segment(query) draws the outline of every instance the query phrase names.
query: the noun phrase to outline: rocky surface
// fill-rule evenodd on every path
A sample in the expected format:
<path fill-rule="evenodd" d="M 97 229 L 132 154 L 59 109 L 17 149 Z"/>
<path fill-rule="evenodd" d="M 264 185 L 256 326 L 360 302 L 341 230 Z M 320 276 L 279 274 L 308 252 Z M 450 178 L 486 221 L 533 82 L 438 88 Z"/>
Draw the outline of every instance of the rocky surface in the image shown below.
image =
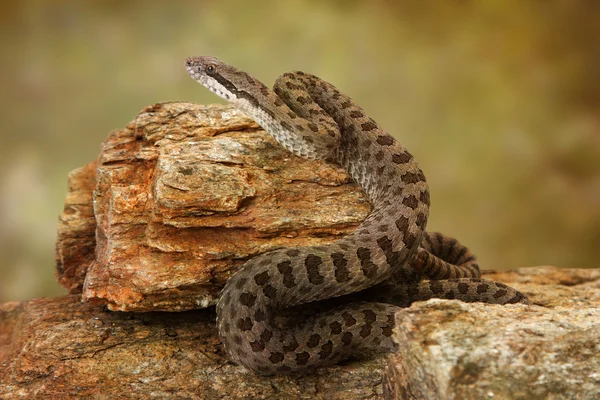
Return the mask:
<path fill-rule="evenodd" d="M 57 278 L 72 294 L 66 297 L 0 304 L 0 399 L 74 399 L 87 398 L 292 399 L 600 399 L 600 269 L 523 268 L 513 272 L 485 272 L 484 277 L 512 285 L 527 294 L 535 304 L 502 306 L 435 300 L 415 304 L 398 312 L 395 336 L 401 345 L 397 354 L 317 370 L 307 375 L 260 377 L 226 361 L 215 328 L 214 308 L 209 308 L 225 281 L 247 258 L 274 248 L 331 242 L 352 230 L 369 212 L 369 203 L 341 169 L 294 157 L 274 143 L 257 125 L 229 107 L 168 103 L 147 107 L 124 129 L 113 132 L 105 142 L 98 160 L 70 173 L 64 212 L 60 216 L 57 247 Z"/>
<path fill-rule="evenodd" d="M 511 283 L 529 296 L 534 305 L 528 306 L 518 304 L 504 306 L 436 300 L 415 304 L 396 313 L 395 339 L 404 344 L 396 354 L 391 355 L 386 380 L 387 398 L 447 399 L 600 399 L 600 269 L 588 270 L 577 269 L 565 270 L 551 267 L 521 268 L 518 272 L 485 274 L 489 278 Z"/>
<path fill-rule="evenodd" d="M 103 145 L 98 160 L 69 174 L 69 187 L 64 210 L 60 217 L 57 251 L 57 274 L 59 282 L 73 293 L 81 291 L 84 299 L 105 304 L 112 310 L 131 311 L 179 311 L 205 307 L 214 304 L 220 289 L 231 274 L 250 257 L 276 248 L 329 243 L 350 232 L 367 216 L 371 208 L 362 193 L 341 168 L 316 161 L 310 161 L 294 156 L 282 148 L 252 121 L 229 106 L 204 106 L 187 103 L 163 103 L 146 108 L 125 129 L 114 131 Z"/>
<path fill-rule="evenodd" d="M 40 299 L 18 303 L 7 303 L 0 305 L 0 399 L 118 399 L 122 398 L 141 399 L 343 399 L 380 399 L 383 390 L 381 385 L 385 361 L 381 359 L 362 363 L 354 363 L 322 370 L 306 376 L 260 377 L 226 361 L 216 332 L 214 310 L 203 310 L 174 313 L 159 312 L 143 313 L 110 312 L 101 306 L 80 302 L 80 295 L 71 295 L 62 298 Z"/>
<path fill-rule="evenodd" d="M 222 399 L 598 399 L 600 394 L 600 270 L 565 270 L 549 267 L 521 268 L 518 272 L 487 273 L 486 278 L 499 279 L 527 293 L 535 304 L 531 306 L 516 305 L 504 306 L 462 303 L 457 301 L 435 300 L 419 303 L 398 312 L 395 336 L 402 344 L 398 353 L 368 361 L 348 363 L 301 376 L 260 377 L 226 361 L 216 332 L 213 309 L 174 313 L 162 312 L 137 313 L 107 311 L 104 306 L 81 302 L 79 295 L 0 304 L 0 399 L 157 398 Z"/>

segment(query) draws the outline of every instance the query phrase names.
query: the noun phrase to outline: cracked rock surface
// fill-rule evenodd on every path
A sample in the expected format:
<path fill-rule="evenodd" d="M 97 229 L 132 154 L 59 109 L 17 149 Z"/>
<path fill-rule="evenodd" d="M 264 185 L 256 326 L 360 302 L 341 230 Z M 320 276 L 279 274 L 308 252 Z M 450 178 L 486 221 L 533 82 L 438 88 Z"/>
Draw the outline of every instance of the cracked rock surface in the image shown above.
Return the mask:
<path fill-rule="evenodd" d="M 103 145 L 98 160 L 70 173 L 64 210 L 59 219 L 57 250 L 57 274 L 59 282 L 73 293 L 82 292 L 83 299 L 107 305 L 111 310 L 130 311 L 182 311 L 213 305 L 222 286 L 232 273 L 249 258 L 275 248 L 327 244 L 352 231 L 370 213 L 370 206 L 364 195 L 341 168 L 320 162 L 301 159 L 283 149 L 250 119 L 228 106 L 205 106 L 186 103 L 163 103 L 146 108 L 125 128 L 111 133 Z"/>

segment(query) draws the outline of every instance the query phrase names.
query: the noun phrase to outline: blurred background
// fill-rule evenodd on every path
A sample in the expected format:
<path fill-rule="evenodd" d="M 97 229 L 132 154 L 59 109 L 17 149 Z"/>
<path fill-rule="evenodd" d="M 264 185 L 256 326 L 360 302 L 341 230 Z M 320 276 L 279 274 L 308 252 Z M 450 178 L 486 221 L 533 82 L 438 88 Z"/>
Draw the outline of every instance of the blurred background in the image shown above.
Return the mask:
<path fill-rule="evenodd" d="M 429 228 L 458 237 L 478 254 L 483 267 L 501 269 L 547 264 L 563 267 L 600 267 L 598 252 L 600 242 L 600 2 L 596 1 L 394 1 L 260 0 L 148 1 L 3 1 L 0 6 L 0 140 L 0 302 L 65 293 L 54 281 L 54 247 L 57 216 L 62 210 L 68 172 L 96 158 L 101 143 L 111 129 L 124 127 L 146 105 L 164 101 L 181 100 L 202 103 L 223 102 L 189 78 L 183 66 L 186 55 L 216 55 L 271 85 L 279 74 L 294 69 L 309 71 L 329 81 L 354 98 L 374 119 L 403 142 L 418 159 L 431 184 L 432 206 Z"/>

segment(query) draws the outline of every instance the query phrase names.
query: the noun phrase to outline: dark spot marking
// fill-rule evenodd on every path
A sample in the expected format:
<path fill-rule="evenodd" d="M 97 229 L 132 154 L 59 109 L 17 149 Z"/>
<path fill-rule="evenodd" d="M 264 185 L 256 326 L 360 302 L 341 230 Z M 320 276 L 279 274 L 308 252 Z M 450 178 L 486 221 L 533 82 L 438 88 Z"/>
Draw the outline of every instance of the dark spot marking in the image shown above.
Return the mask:
<path fill-rule="evenodd" d="M 297 365 L 305 365 L 307 364 L 310 357 L 309 353 L 305 351 L 304 352 L 296 354 L 296 361 Z"/>
<path fill-rule="evenodd" d="M 403 182 L 409 184 L 413 184 L 421 181 L 419 175 L 411 172 L 408 172 L 403 175 L 402 176 L 401 178 Z"/>
<path fill-rule="evenodd" d="M 486 293 L 490 290 L 490 286 L 487 284 L 484 283 L 477 285 L 477 290 L 476 290 L 478 294 L 481 294 Z"/>
<path fill-rule="evenodd" d="M 240 295 L 239 300 L 242 305 L 249 307 L 253 307 L 255 303 L 256 297 L 257 296 L 253 294 L 248 292 L 245 292 Z"/>
<path fill-rule="evenodd" d="M 346 332 L 342 335 L 341 340 L 341 341 L 344 346 L 348 346 L 351 344 L 353 337 L 352 333 L 350 332 Z"/>
<path fill-rule="evenodd" d="M 340 104 L 341 107 L 345 109 L 350 107 L 352 106 L 352 102 L 348 100 L 345 101 Z"/>
<path fill-rule="evenodd" d="M 291 266 L 291 261 L 287 260 L 281 262 L 277 264 L 278 271 L 282 274 L 283 278 L 283 283 L 285 287 L 290 288 L 296 285 L 295 279 L 293 273 L 293 269 Z"/>
<path fill-rule="evenodd" d="M 317 354 L 319 354 L 320 359 L 325 359 L 329 357 L 332 353 L 333 347 L 333 343 L 330 341 L 329 341 L 322 346 L 321 347 L 321 351 Z"/>
<path fill-rule="evenodd" d="M 365 321 L 369 324 L 371 324 L 376 321 L 377 316 L 376 313 L 371 310 L 364 310 L 363 313 L 365 317 Z"/>
<path fill-rule="evenodd" d="M 357 257 L 359 258 L 361 265 L 361 269 L 364 275 L 368 278 L 372 278 L 376 276 L 378 267 L 371 261 L 371 253 L 369 249 L 360 246 L 357 250 Z"/>
<path fill-rule="evenodd" d="M 350 112 L 350 117 L 355 118 L 360 118 L 364 117 L 363 113 L 357 110 L 355 110 Z"/>
<path fill-rule="evenodd" d="M 371 122 L 368 122 L 361 124 L 361 128 L 365 131 L 369 131 L 373 130 L 377 128 L 377 126 L 375 123 Z"/>
<path fill-rule="evenodd" d="M 304 104 L 308 104 L 310 101 L 306 98 L 302 96 L 298 96 L 296 99 L 297 102 L 304 105 Z"/>
<path fill-rule="evenodd" d="M 433 280 L 435 281 L 429 281 L 429 287 L 431 291 L 435 294 L 438 294 L 443 292 L 443 285 L 438 281 Z"/>
<path fill-rule="evenodd" d="M 416 238 L 417 237 L 409 232 L 406 232 L 404 236 L 403 241 L 407 249 L 412 249 L 414 244 L 415 244 Z"/>
<path fill-rule="evenodd" d="M 404 232 L 408 231 L 409 220 L 404 216 L 401 215 L 395 222 L 397 228 L 400 232 Z"/>
<path fill-rule="evenodd" d="M 417 208 L 419 204 L 419 200 L 413 195 L 410 195 L 402 200 L 402 203 L 406 206 L 414 210 L 415 209 Z"/>
<path fill-rule="evenodd" d="M 365 324 L 361 329 L 359 333 L 360 336 L 364 338 L 368 337 L 371 334 L 372 326 L 371 324 Z"/>
<path fill-rule="evenodd" d="M 322 337 L 318 334 L 312 334 L 309 339 L 307 343 L 307 347 L 312 348 L 313 348 L 319 345 L 321 338 Z"/>
<path fill-rule="evenodd" d="M 392 155 L 392 161 L 397 164 L 405 164 L 409 162 L 412 158 L 412 157 L 409 153 L 405 152 L 400 152 L 402 153 L 397 153 Z"/>
<path fill-rule="evenodd" d="M 263 288 L 263 294 L 270 299 L 274 299 L 276 296 L 277 291 L 276 290 L 271 284 L 267 285 Z"/>
<path fill-rule="evenodd" d="M 283 350 L 286 352 L 292 352 L 296 350 L 299 347 L 299 343 L 297 341 L 295 337 L 294 337 L 292 341 L 289 343 L 283 346 Z"/>
<path fill-rule="evenodd" d="M 393 330 L 394 324 L 389 324 L 391 325 L 386 325 L 381 328 L 382 332 L 382 335 L 389 337 L 393 334 Z"/>
<path fill-rule="evenodd" d="M 332 335 L 336 335 L 341 333 L 342 331 L 342 326 L 339 322 L 335 321 L 330 324 L 331 332 Z"/>
<path fill-rule="evenodd" d="M 468 292 L 469 288 L 469 284 L 468 284 L 464 282 L 460 282 L 459 284 L 458 282 L 457 288 L 460 294 L 465 294 Z"/>
<path fill-rule="evenodd" d="M 281 98 L 277 97 L 275 97 L 274 103 L 276 107 L 281 107 L 284 103 Z"/>
<path fill-rule="evenodd" d="M 295 130 L 299 132 L 303 132 L 305 130 L 303 125 L 298 124 L 293 125 L 295 126 Z"/>
<path fill-rule="evenodd" d="M 242 342 L 242 338 L 239 334 L 235 334 L 233 337 L 233 341 L 236 345 L 240 345 Z"/>
<path fill-rule="evenodd" d="M 262 352 L 265 348 L 265 343 L 257 340 L 258 341 L 254 341 L 250 342 L 250 345 L 253 352 Z"/>
<path fill-rule="evenodd" d="M 377 139 L 377 143 L 380 145 L 385 146 L 389 146 L 393 144 L 394 144 L 395 140 L 389 135 L 385 134 L 386 135 L 379 135 Z"/>
<path fill-rule="evenodd" d="M 298 117 L 297 114 L 292 111 L 291 111 L 286 114 L 290 117 L 288 118 L 294 119 Z"/>
<path fill-rule="evenodd" d="M 252 320 L 248 317 L 244 318 L 240 318 L 238 321 L 237 325 L 240 330 L 244 331 L 248 331 L 252 329 L 253 325 L 253 324 Z"/>
<path fill-rule="evenodd" d="M 268 330 L 270 329 L 266 329 L 261 333 L 260 340 L 266 343 L 269 342 L 273 335 L 272 331 Z"/>
<path fill-rule="evenodd" d="M 276 364 L 281 362 L 284 360 L 284 356 L 282 353 L 278 352 L 274 352 L 269 356 L 269 360 L 273 363 Z"/>
<path fill-rule="evenodd" d="M 350 314 L 346 312 L 345 312 L 341 315 L 344 320 L 344 322 L 345 326 L 350 327 L 356 324 L 357 322 L 357 320 Z"/>
<path fill-rule="evenodd" d="M 305 264 L 308 277 L 310 283 L 316 285 L 320 284 L 324 282 L 324 278 L 319 271 L 319 267 L 322 263 L 322 258 L 313 254 L 308 254 L 305 260 Z"/>
<path fill-rule="evenodd" d="M 500 289 L 502 290 L 499 290 L 495 293 L 494 293 L 493 297 L 497 299 L 501 298 L 507 295 L 508 291 L 504 289 Z"/>
<path fill-rule="evenodd" d="M 350 278 L 350 272 L 347 267 L 348 261 L 345 257 L 343 253 L 332 253 L 331 256 L 335 270 L 334 271 L 336 281 L 340 283 L 348 281 Z"/>
<path fill-rule="evenodd" d="M 264 271 L 254 276 L 255 283 L 260 286 L 264 286 L 265 284 L 269 282 L 270 278 L 268 271 Z"/>
<path fill-rule="evenodd" d="M 319 130 L 318 126 L 316 124 L 312 123 L 308 123 L 307 125 L 309 129 L 313 131 L 314 132 L 318 132 Z"/>
<path fill-rule="evenodd" d="M 397 265 L 402 255 L 402 251 L 393 251 L 393 244 L 391 240 L 386 236 L 384 236 L 376 240 L 378 245 L 384 253 L 387 263 L 391 266 Z"/>
<path fill-rule="evenodd" d="M 266 319 L 266 315 L 263 309 L 258 309 L 255 313 L 255 321 L 257 322 L 261 322 L 265 320 Z"/>

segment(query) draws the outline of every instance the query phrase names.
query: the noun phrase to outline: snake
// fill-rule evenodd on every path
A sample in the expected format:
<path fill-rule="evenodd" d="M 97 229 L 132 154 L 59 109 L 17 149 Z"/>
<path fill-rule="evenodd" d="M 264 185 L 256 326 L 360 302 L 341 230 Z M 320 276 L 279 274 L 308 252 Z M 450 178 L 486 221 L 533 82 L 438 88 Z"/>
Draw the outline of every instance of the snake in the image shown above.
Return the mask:
<path fill-rule="evenodd" d="M 212 56 L 196 56 L 186 58 L 186 69 L 192 78 L 254 120 L 280 145 L 299 157 L 341 165 L 365 193 L 371 205 L 371 213 L 352 233 L 330 244 L 274 250 L 251 257 L 226 282 L 216 305 L 218 333 L 229 359 L 260 375 L 304 373 L 348 359 L 359 359 L 397 350 L 399 345 L 393 339 L 396 311 L 417 301 L 437 298 L 498 304 L 530 303 L 524 294 L 502 283 L 482 279 L 477 259 L 466 246 L 445 234 L 426 232 L 430 203 L 429 189 L 424 174 L 413 156 L 393 137 L 387 133 L 350 98 L 331 84 L 311 74 L 299 71 L 285 73 L 276 79 L 273 90 L 245 72 Z"/>

